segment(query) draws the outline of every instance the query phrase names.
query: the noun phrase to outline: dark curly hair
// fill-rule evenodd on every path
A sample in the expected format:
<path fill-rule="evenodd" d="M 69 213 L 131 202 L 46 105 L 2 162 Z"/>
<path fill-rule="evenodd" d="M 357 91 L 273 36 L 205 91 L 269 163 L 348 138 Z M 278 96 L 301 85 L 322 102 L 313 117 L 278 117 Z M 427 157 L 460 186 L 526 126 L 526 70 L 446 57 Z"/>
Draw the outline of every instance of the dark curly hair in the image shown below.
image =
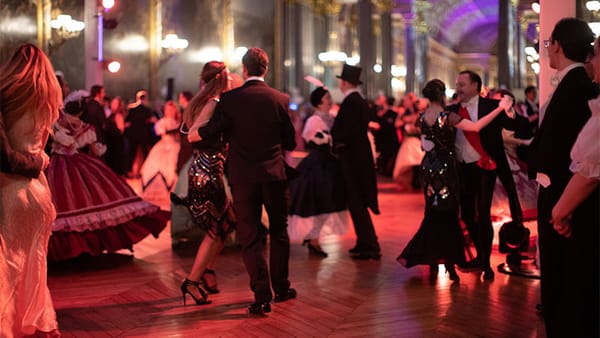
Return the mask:
<path fill-rule="evenodd" d="M 431 102 L 436 102 L 443 106 L 445 105 L 445 99 L 446 95 L 445 92 L 446 88 L 444 82 L 438 79 L 433 79 L 426 83 L 425 87 L 422 90 L 422 95 L 426 98 Z"/>

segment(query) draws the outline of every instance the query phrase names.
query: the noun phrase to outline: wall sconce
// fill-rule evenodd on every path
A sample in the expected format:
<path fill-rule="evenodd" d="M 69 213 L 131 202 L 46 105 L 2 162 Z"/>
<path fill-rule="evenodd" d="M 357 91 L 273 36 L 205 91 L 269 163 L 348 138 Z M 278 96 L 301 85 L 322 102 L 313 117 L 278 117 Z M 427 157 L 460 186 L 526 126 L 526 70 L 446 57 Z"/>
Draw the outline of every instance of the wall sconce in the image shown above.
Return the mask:
<path fill-rule="evenodd" d="M 167 34 L 161 42 L 161 47 L 165 49 L 169 54 L 173 54 L 180 53 L 189 46 L 188 40 L 179 38 L 176 34 Z"/>
<path fill-rule="evenodd" d="M 68 38 L 72 36 L 78 36 L 81 31 L 85 28 L 85 23 L 81 21 L 75 20 L 69 15 L 65 14 L 59 14 L 55 20 L 51 20 L 50 27 L 56 31 L 59 34 Z"/>
<path fill-rule="evenodd" d="M 75 20 L 69 15 L 65 14 L 60 14 L 55 17 L 57 18 L 50 21 L 50 26 L 52 29 L 51 38 L 49 39 L 49 43 L 50 47 L 54 49 L 59 47 L 61 45 L 67 40 L 79 36 L 81 32 L 85 27 L 85 23 L 81 21 Z"/>
<path fill-rule="evenodd" d="M 587 1 L 585 5 L 591 15 L 588 25 L 589 25 L 595 35 L 598 36 L 600 33 L 600 23 L 598 19 L 598 15 L 600 10 L 600 1 L 595 0 L 593 1 Z"/>
<path fill-rule="evenodd" d="M 586 8 L 590 11 L 592 12 L 600 10 L 600 1 L 593 0 L 595 1 L 587 1 L 586 4 Z"/>
<path fill-rule="evenodd" d="M 160 65 L 164 64 L 168 60 L 175 55 L 180 53 L 187 48 L 189 44 L 188 40 L 179 38 L 176 34 L 167 34 L 161 42 L 161 46 L 165 51 L 167 53 L 162 54 L 160 60 Z"/>
<path fill-rule="evenodd" d="M 348 57 L 346 53 L 339 51 L 335 51 L 334 50 L 330 51 L 322 52 L 318 54 L 318 58 L 321 62 L 326 63 L 333 63 L 340 62 L 342 63 L 346 61 Z"/>

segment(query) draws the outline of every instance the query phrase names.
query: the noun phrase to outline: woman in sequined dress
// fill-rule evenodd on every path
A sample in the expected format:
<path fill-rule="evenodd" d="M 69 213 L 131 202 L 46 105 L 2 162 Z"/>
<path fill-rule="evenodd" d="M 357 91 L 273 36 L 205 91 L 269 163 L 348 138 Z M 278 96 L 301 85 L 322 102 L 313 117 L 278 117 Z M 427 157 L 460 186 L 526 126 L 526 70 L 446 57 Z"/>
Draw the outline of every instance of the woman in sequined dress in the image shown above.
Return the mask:
<path fill-rule="evenodd" d="M 233 230 L 234 221 L 231 200 L 226 190 L 227 185 L 224 173 L 224 167 L 226 156 L 226 143 L 220 135 L 218 138 L 206 139 L 192 144 L 193 150 L 192 162 L 189 171 L 188 195 L 185 199 L 195 224 L 201 227 L 207 232 L 199 247 L 191 270 L 181 286 L 184 304 L 188 293 L 198 305 L 209 303 L 207 293 L 218 293 L 214 269 L 214 260 L 223 247 L 224 238 Z M 186 108 L 183 115 L 183 121 L 190 130 L 195 130 L 209 121 L 213 113 L 220 94 L 229 88 L 229 76 L 228 71 L 224 63 L 217 61 L 211 61 L 204 65 L 201 76 L 202 86 Z"/>
<path fill-rule="evenodd" d="M 451 280 L 458 283 L 460 279 L 455 270 L 454 264 L 463 264 L 465 260 L 464 253 L 464 240 L 461 228 L 459 224 L 459 201 L 458 196 L 459 186 L 454 147 L 455 133 L 455 128 L 470 131 L 478 131 L 487 125 L 502 111 L 510 108 L 512 100 L 507 97 L 502 99 L 498 108 L 476 122 L 469 121 L 464 119 L 456 113 L 444 111 L 445 99 L 445 85 L 441 80 L 435 79 L 428 82 L 422 91 L 423 96 L 430 101 L 429 107 L 419 118 L 422 146 L 426 152 L 421 165 L 424 182 L 425 208 L 424 218 L 417 232 L 404 249 L 401 255 L 397 257 L 398 262 L 407 267 L 422 264 L 430 265 L 430 277 L 433 281 L 437 276 L 438 264 L 444 264 Z"/>

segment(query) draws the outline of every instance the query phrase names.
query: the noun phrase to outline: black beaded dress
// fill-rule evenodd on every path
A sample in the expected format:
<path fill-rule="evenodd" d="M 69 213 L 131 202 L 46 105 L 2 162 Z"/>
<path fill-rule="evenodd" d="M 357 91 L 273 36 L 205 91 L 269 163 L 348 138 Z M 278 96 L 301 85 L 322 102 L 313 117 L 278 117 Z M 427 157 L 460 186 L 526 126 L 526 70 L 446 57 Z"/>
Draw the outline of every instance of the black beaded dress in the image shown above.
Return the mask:
<path fill-rule="evenodd" d="M 455 130 L 454 126 L 463 118 L 454 113 L 440 112 L 433 125 L 429 125 L 425 122 L 424 114 L 420 117 L 419 121 L 423 138 L 423 147 L 426 152 L 421 165 L 424 182 L 425 210 L 424 218 L 417 232 L 397 258 L 399 262 L 407 267 L 422 264 L 440 264 L 445 263 L 463 265 L 465 260 L 464 251 L 464 239 L 459 222 L 459 186 L 455 153 Z"/>
<path fill-rule="evenodd" d="M 209 236 L 224 239 L 234 228 L 235 222 L 231 199 L 226 189 L 227 184 L 224 173 L 225 162 L 227 154 L 227 144 L 220 137 L 205 139 L 192 144 L 193 150 L 192 162 L 188 171 L 188 189 L 187 204 L 195 224 L 201 227 Z"/>

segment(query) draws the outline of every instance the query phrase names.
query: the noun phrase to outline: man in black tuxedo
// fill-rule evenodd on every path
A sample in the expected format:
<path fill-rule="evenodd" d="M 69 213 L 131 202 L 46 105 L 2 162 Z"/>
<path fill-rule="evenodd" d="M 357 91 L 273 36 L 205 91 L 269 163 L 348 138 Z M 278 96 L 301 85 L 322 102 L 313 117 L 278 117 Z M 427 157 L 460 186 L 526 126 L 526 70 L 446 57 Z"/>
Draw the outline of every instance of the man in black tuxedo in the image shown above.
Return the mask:
<path fill-rule="evenodd" d="M 598 227 L 599 211 L 598 192 L 587 199 L 573 215 L 571 222 L 573 231 L 570 238 L 564 237 L 554 230 L 551 221 L 551 210 L 559 199 L 572 175 L 569 169 L 571 162 L 570 153 L 573 145 L 580 131 L 591 115 L 587 100 L 597 96 L 597 89 L 583 68 L 586 58 L 593 50 L 590 44 L 594 41 L 594 35 L 585 21 L 573 18 L 564 18 L 556 24 L 550 37 L 545 43 L 551 67 L 557 70 L 558 84 L 547 104 L 541 108 L 541 125 L 530 146 L 529 176 L 537 180 L 540 185 L 538 199 L 538 228 L 541 271 L 541 291 L 544 321 L 548 337 L 598 337 L 598 331 Z M 574 257 L 573 253 L 584 248 L 591 250 L 576 261 L 568 258 Z"/>
<path fill-rule="evenodd" d="M 361 68 L 345 64 L 342 73 L 339 77 L 339 86 L 344 95 L 344 99 L 340 106 L 339 111 L 331 130 L 331 134 L 333 141 L 333 148 L 340 161 L 346 192 L 348 206 L 354 226 L 357 239 L 355 247 L 349 250 L 354 259 L 380 259 L 380 248 L 372 221 L 367 207 L 371 209 L 375 214 L 379 214 L 377 195 L 376 176 L 371 148 L 367 134 L 368 125 L 370 118 L 370 112 L 367 102 L 359 93 L 357 86 L 362 83 L 360 79 Z"/>
<path fill-rule="evenodd" d="M 296 290 L 290 287 L 288 276 L 288 266 L 290 246 L 287 230 L 287 186 L 284 156 L 284 150 L 293 150 L 296 145 L 294 128 L 288 115 L 289 97 L 267 85 L 264 80 L 268 67 L 268 56 L 261 48 L 250 48 L 242 59 L 245 84 L 240 87 L 222 94 L 213 116 L 207 125 L 199 129 L 198 133 L 202 139 L 222 133 L 229 140 L 229 150 L 227 172 L 233 198 L 234 209 L 238 218 L 237 233 L 242 249 L 243 260 L 250 277 L 250 285 L 256 301 L 247 308 L 249 312 L 255 314 L 263 314 L 271 311 L 270 302 L 273 298 L 271 291 L 271 283 L 275 295 L 274 302 L 285 301 L 296 297 Z M 268 214 L 270 242 L 270 273 L 265 258 L 266 228 L 260 223 L 263 204 Z"/>
<path fill-rule="evenodd" d="M 517 197 L 515 185 L 506 156 L 501 132 L 503 128 L 514 130 L 514 121 L 505 114 L 500 114 L 487 126 L 478 133 L 469 134 L 457 129 L 456 136 L 456 147 L 459 164 L 460 198 L 460 208 L 461 218 L 465 224 L 477 251 L 477 257 L 470 265 L 483 269 L 483 279 L 490 280 L 494 278 L 494 273 L 491 268 L 490 259 L 494 232 L 491 221 L 491 207 L 496 177 L 500 178 L 506 190 L 511 192 L 508 196 Z M 478 74 L 469 70 L 459 72 L 456 84 L 456 90 L 460 103 L 449 106 L 447 109 L 475 122 L 498 107 L 499 101 L 480 97 L 482 81 Z M 509 197 L 510 210 L 519 210 L 513 214 L 519 215 L 521 210 L 518 199 Z"/>
<path fill-rule="evenodd" d="M 537 130 L 539 119 L 539 105 L 537 101 L 537 91 L 535 86 L 529 86 L 524 89 L 525 96 L 525 100 L 524 104 L 525 108 L 525 114 L 530 124 L 531 132 L 535 133 Z"/>
<path fill-rule="evenodd" d="M 106 122 L 106 115 L 104 109 L 105 88 L 101 85 L 93 85 L 90 90 L 90 95 L 85 104 L 81 117 L 82 121 L 95 127 L 96 137 L 99 142 L 104 142 L 104 129 Z"/>

